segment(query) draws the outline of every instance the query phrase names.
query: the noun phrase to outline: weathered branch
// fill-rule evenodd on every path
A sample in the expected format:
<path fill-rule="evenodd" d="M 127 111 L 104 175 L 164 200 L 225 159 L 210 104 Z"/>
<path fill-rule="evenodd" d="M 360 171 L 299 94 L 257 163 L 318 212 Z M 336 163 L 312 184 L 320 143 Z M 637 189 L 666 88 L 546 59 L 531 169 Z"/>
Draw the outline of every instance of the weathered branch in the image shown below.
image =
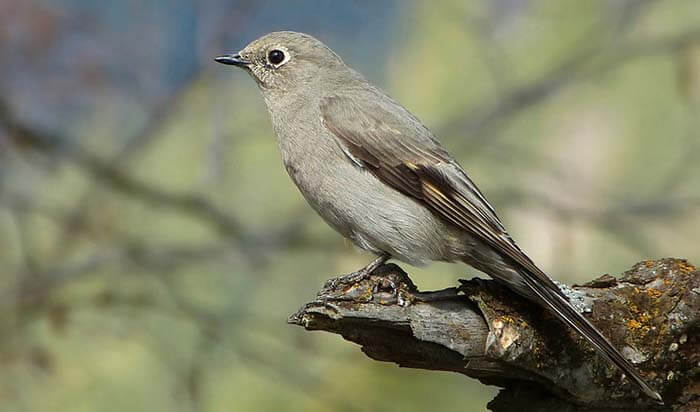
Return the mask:
<path fill-rule="evenodd" d="M 361 345 L 364 353 L 372 359 L 393 362 L 405 367 L 456 372 L 505 388 L 489 405 L 495 411 L 512 411 L 515 405 L 529 405 L 527 410 L 594 411 L 617 409 L 659 409 L 639 394 L 635 386 L 616 369 L 595 353 L 590 345 L 543 310 L 514 294 L 494 281 L 477 279 L 462 282 L 461 287 L 421 294 L 398 265 L 387 264 L 368 279 L 350 284 L 328 282 L 313 301 L 289 318 L 289 322 L 313 330 L 323 330 L 340 334 L 346 339 Z M 618 279 L 605 275 L 584 285 L 563 288 L 571 300 L 638 368 L 654 388 L 661 392 L 667 404 L 680 411 L 698 410 L 700 404 L 700 271 L 684 260 L 663 259 L 638 263 Z"/>

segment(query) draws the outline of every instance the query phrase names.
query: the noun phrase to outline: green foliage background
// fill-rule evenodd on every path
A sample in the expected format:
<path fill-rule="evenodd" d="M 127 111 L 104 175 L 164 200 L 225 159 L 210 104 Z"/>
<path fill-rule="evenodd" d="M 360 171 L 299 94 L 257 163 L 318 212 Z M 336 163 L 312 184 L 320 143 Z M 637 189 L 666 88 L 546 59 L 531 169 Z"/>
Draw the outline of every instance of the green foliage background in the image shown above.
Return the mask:
<path fill-rule="evenodd" d="M 0 136 L 0 195 L 0 411 L 329 411 L 481 411 L 498 390 L 454 374 L 407 370 L 367 360 L 357 347 L 337 337 L 285 325 L 286 317 L 308 300 L 329 276 L 355 270 L 369 260 L 328 228 L 308 208 L 283 171 L 266 110 L 250 77 L 210 62 L 210 56 L 229 50 L 210 50 L 200 57 L 201 68 L 174 97 L 158 126 L 128 159 L 114 160 L 124 141 L 118 137 L 141 129 L 153 114 L 145 103 L 98 94 L 98 104 L 56 133 L 71 142 L 67 150 L 46 151 L 19 145 L 8 128 Z M 519 243 L 543 269 L 562 282 L 579 282 L 604 273 L 619 273 L 641 259 L 675 256 L 700 261 L 698 245 L 700 222 L 700 128 L 700 3 L 693 1 L 466 1 L 398 2 L 380 40 L 353 37 L 327 28 L 315 33 L 422 119 L 462 163 L 490 199 Z M 423 268 L 407 268 L 421 289 L 446 287 L 477 272 L 460 265 L 436 264 Z M 33 119 L 33 104 L 5 80 L 5 104 L 24 122 L 45 131 L 47 125 Z M 126 189 L 72 152 L 78 146 L 129 179 L 147 184 L 146 193 Z M 222 230 L 221 220 L 201 212 L 200 203 L 179 200 L 197 198 L 239 224 L 238 229 Z M 0 33 L 6 61 L 13 58 L 11 29 Z M 249 40 L 262 33 L 246 26 L 236 35 Z M 60 7 L 36 0 L 19 7 Z M 339 16 L 318 16 L 331 28 Z M 113 59 L 113 66 L 139 64 Z M 96 14 L 109 13 L 108 6 L 97 6 Z M 227 2 L 229 9 L 239 11 L 237 2 Z M 148 195 L 153 188 L 166 197 Z M 225 44 L 232 51 L 244 44 Z M 129 47 L 148 48 L 146 41 Z M 239 30 L 224 24 L 223 31 Z"/>

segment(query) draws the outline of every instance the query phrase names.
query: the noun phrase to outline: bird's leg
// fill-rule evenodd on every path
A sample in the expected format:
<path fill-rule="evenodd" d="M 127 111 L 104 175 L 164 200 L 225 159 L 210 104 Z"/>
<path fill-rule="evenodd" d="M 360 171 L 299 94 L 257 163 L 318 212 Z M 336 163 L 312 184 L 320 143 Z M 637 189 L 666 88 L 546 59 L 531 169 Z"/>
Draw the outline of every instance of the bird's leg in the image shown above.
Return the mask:
<path fill-rule="evenodd" d="M 353 273 L 358 273 L 362 272 L 367 274 L 364 276 L 369 276 L 378 268 L 387 262 L 391 257 L 389 254 L 385 252 L 381 254 L 362 269 Z"/>
<path fill-rule="evenodd" d="M 378 268 L 388 261 L 392 257 L 387 253 L 383 253 L 363 268 L 352 273 L 332 279 L 327 282 L 325 287 L 332 289 L 340 285 L 354 284 L 369 278 L 372 273 Z"/>

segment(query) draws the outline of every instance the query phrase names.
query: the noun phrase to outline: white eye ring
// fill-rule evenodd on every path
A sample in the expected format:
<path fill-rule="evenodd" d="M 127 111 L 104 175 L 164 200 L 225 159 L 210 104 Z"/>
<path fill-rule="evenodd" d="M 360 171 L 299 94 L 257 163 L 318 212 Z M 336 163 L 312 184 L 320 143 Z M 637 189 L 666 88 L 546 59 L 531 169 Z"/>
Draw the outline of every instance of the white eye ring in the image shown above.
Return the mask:
<path fill-rule="evenodd" d="M 279 46 L 275 46 L 269 50 L 266 57 L 268 64 L 275 68 L 278 68 L 285 64 L 289 61 L 290 55 L 287 49 Z"/>

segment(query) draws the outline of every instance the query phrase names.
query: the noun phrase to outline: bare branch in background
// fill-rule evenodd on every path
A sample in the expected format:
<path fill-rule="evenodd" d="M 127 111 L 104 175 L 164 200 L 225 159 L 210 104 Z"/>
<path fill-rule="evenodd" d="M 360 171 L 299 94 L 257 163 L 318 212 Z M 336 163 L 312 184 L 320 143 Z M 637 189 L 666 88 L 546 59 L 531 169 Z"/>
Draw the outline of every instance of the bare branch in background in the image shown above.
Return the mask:
<path fill-rule="evenodd" d="M 153 205 L 168 208 L 193 217 L 202 221 L 227 238 L 236 242 L 241 247 L 251 246 L 255 238 L 240 222 L 228 213 L 218 208 L 200 195 L 172 193 L 130 176 L 97 156 L 58 136 L 38 131 L 22 123 L 11 115 L 8 106 L 0 100 L 0 125 L 5 127 L 9 135 L 18 147 L 39 152 L 72 162 L 102 184 L 116 191 Z M 284 232 L 287 242 L 296 232 L 297 222 L 296 221 Z"/>
<path fill-rule="evenodd" d="M 458 135 L 467 137 L 456 140 L 456 150 L 473 156 L 479 153 L 478 147 L 484 147 L 490 137 L 489 128 L 502 125 L 503 120 L 526 108 L 530 108 L 544 101 L 571 84 L 589 79 L 615 69 L 633 60 L 658 55 L 675 53 L 688 45 L 700 40 L 700 29 L 695 29 L 676 35 L 628 43 L 620 43 L 613 49 L 583 47 L 581 51 L 563 61 L 538 78 L 507 93 L 496 102 L 476 110 L 472 115 L 450 121 L 439 127 L 439 135 Z"/>
<path fill-rule="evenodd" d="M 152 110 L 145 125 L 137 133 L 125 140 L 121 148 L 107 160 L 103 162 L 114 170 L 122 169 L 125 162 L 132 156 L 154 142 L 173 114 L 178 108 L 184 97 L 201 74 L 201 67 L 190 73 L 167 97 L 158 102 Z M 99 192 L 99 186 L 94 182 L 82 195 L 72 213 L 71 220 L 79 225 L 87 213 Z M 62 235 L 57 238 L 55 255 L 59 255 L 67 253 L 73 243 L 69 240 L 75 239 L 68 231 L 64 231 Z"/>

